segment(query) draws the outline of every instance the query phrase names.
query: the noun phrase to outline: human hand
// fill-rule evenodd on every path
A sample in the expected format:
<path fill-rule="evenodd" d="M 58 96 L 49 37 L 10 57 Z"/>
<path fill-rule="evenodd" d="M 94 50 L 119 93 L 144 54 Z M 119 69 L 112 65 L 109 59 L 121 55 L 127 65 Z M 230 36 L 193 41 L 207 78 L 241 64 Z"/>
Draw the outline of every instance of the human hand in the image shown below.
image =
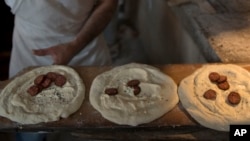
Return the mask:
<path fill-rule="evenodd" d="M 74 54 L 72 50 L 73 48 L 71 43 L 64 43 L 66 44 L 61 44 L 53 46 L 48 48 L 42 49 L 33 50 L 33 54 L 39 56 L 49 56 L 47 55 L 51 56 L 53 60 L 53 64 L 62 65 L 67 65 L 74 56 Z"/>

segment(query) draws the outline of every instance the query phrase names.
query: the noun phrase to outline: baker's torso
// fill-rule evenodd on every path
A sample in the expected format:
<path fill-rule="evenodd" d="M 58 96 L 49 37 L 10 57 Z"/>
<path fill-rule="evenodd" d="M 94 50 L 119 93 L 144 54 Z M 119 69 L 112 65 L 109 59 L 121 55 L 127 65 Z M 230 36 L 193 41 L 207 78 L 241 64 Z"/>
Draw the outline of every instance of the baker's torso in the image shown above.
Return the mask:
<path fill-rule="evenodd" d="M 10 76 L 14 74 L 24 67 L 38 65 L 48 65 L 53 63 L 51 56 L 40 57 L 32 55 L 32 49 L 38 49 L 47 48 L 55 45 L 64 43 L 73 40 L 80 30 L 84 25 L 91 13 L 96 3 L 96 0 L 5 0 L 7 4 L 11 7 L 12 11 L 15 15 L 15 25 L 13 39 L 13 46 L 11 62 L 10 67 Z M 91 42 L 76 56 L 71 60 L 70 65 L 102 65 L 110 63 L 110 57 L 103 36 L 99 36 Z"/>

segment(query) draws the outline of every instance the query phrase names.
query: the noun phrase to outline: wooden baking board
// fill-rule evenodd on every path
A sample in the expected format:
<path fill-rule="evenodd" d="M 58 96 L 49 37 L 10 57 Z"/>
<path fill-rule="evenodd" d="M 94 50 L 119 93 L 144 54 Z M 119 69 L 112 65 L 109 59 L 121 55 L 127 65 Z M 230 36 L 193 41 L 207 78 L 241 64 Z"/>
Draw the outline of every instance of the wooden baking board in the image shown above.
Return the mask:
<path fill-rule="evenodd" d="M 207 129 L 201 126 L 192 119 L 189 115 L 183 108 L 180 102 L 176 106 L 175 108 L 158 119 L 150 123 L 145 124 L 134 127 L 132 126 L 118 125 L 110 122 L 102 117 L 100 113 L 93 108 L 90 104 L 89 100 L 89 90 L 94 77 L 103 72 L 111 69 L 113 67 L 73 67 L 80 75 L 83 80 L 86 87 L 86 96 L 80 109 L 69 117 L 70 118 L 60 120 L 55 122 L 45 123 L 30 125 L 22 125 L 11 121 L 5 118 L 0 117 L 0 130 L 21 131 L 93 131 L 97 130 L 99 134 L 99 131 L 106 131 L 110 130 L 112 133 L 114 129 L 121 131 L 133 130 L 154 130 L 152 131 L 167 130 L 169 134 L 174 131 L 176 133 L 190 133 L 202 131 L 208 131 L 211 133 L 218 135 L 223 135 L 223 137 L 227 137 L 227 133 L 222 133 L 211 129 Z M 179 85 L 180 81 L 184 78 L 192 73 L 198 68 L 202 66 L 202 64 L 190 64 L 182 65 L 184 64 L 171 65 L 157 66 L 161 71 L 173 78 L 177 85 Z M 0 89 L 4 88 L 10 80 L 0 82 Z M 238 64 L 248 70 L 250 70 L 250 66 L 245 64 Z M 31 70 L 33 68 L 27 68 L 24 72 Z M 147 134 L 146 136 L 151 136 Z"/>

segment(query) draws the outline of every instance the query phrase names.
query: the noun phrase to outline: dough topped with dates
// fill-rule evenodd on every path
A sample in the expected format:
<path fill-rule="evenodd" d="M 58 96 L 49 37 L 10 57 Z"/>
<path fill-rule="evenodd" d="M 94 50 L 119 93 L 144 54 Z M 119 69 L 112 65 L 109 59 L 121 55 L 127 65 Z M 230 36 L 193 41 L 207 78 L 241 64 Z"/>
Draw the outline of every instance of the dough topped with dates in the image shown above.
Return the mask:
<path fill-rule="evenodd" d="M 202 125 L 209 128 L 222 131 L 229 131 L 230 124 L 250 124 L 250 113 L 247 112 L 250 106 L 250 73 L 245 69 L 239 66 L 231 64 L 212 64 L 210 65 L 204 65 L 193 73 L 182 80 L 178 89 L 179 98 L 183 106 L 194 119 Z"/>
<path fill-rule="evenodd" d="M 170 77 L 163 73 L 158 69 L 154 67 L 148 65 L 135 63 L 131 63 L 122 66 L 118 66 L 97 76 L 94 80 L 91 87 L 89 99 L 91 104 L 96 110 L 100 112 L 103 117 L 108 120 L 117 124 L 136 126 L 137 125 L 150 122 L 162 116 L 166 113 L 174 108 L 177 104 L 179 100 L 177 92 L 177 86 L 175 82 Z"/>
<path fill-rule="evenodd" d="M 80 108 L 84 98 L 85 94 L 85 87 L 81 79 L 76 71 L 69 67 L 57 65 L 47 66 L 36 68 L 24 74 L 19 76 L 14 79 L 4 88 L 0 94 L 0 115 L 16 122 L 23 124 L 34 124 L 43 122 L 47 122 L 59 120 L 61 116 L 61 118 L 66 118 Z"/>

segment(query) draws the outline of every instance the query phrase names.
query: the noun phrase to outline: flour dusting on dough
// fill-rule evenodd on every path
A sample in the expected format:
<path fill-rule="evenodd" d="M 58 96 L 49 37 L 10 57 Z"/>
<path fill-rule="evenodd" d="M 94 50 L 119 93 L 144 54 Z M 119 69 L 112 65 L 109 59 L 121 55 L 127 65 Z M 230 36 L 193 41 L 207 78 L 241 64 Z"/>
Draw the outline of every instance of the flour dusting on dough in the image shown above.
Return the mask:
<path fill-rule="evenodd" d="M 49 66 L 37 68 L 17 77 L 12 81 L 2 90 L 0 100 L 0 115 L 22 124 L 34 124 L 42 122 L 46 122 L 55 121 L 61 119 L 59 117 L 66 118 L 80 107 L 83 101 L 84 97 L 85 87 L 82 81 L 77 72 L 75 72 L 72 68 L 64 66 L 55 65 L 53 66 Z M 63 75 L 67 78 L 67 82 L 63 87 L 59 87 L 53 84 L 48 88 L 45 89 L 36 96 L 31 96 L 28 92 L 27 94 L 27 89 L 33 84 L 36 77 L 41 74 L 45 74 L 52 71 Z"/>

